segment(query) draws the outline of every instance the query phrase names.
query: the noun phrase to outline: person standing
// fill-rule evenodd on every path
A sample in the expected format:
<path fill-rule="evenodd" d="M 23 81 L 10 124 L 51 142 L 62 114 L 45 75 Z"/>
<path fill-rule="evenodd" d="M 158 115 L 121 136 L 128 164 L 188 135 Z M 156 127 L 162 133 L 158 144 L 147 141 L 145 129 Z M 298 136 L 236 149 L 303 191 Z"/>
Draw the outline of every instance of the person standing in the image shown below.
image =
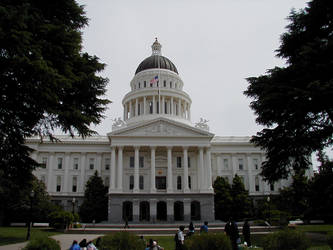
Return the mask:
<path fill-rule="evenodd" d="M 80 250 L 81 249 L 77 241 L 75 240 L 74 240 L 70 248 L 68 249 L 71 250 Z"/>
<path fill-rule="evenodd" d="M 239 234 L 237 224 L 231 219 L 230 219 L 225 226 L 224 230 L 227 235 L 230 239 L 232 244 L 232 249 L 234 250 L 238 250 L 238 247 L 237 242 L 239 239 Z"/>
<path fill-rule="evenodd" d="M 206 220 L 204 223 L 200 228 L 200 233 L 208 233 L 208 223 Z"/>
<path fill-rule="evenodd" d="M 250 230 L 250 226 L 248 222 L 248 220 L 245 220 L 244 224 L 243 225 L 242 233 L 244 238 L 244 242 L 246 242 L 247 246 L 250 247 L 251 245 Z"/>
<path fill-rule="evenodd" d="M 193 235 L 195 231 L 195 226 L 194 228 L 193 222 L 190 222 L 189 226 L 189 230 L 187 234 L 187 236 L 189 236 Z"/>
<path fill-rule="evenodd" d="M 175 238 L 176 244 L 176 250 L 183 250 L 184 248 L 183 249 L 184 241 L 184 234 L 183 232 L 185 228 L 184 226 L 179 226 L 179 229 L 177 233 Z"/>

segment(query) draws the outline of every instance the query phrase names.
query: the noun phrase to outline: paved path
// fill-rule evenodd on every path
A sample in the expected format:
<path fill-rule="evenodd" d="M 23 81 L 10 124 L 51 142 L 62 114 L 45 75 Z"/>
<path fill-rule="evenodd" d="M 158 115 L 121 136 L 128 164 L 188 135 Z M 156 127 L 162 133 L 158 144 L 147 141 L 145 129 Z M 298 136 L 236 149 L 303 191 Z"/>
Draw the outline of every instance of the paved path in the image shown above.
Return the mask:
<path fill-rule="evenodd" d="M 55 235 L 50 237 L 60 242 L 61 248 L 63 250 L 69 249 L 70 245 L 72 244 L 73 240 L 77 240 L 79 243 L 82 239 L 86 238 L 88 242 L 89 241 L 98 238 L 99 236 L 103 236 L 100 234 L 58 234 L 60 235 Z M 24 242 L 22 243 L 14 244 L 2 246 L 0 246 L 0 250 L 18 250 L 24 248 L 27 243 L 28 242 Z"/>

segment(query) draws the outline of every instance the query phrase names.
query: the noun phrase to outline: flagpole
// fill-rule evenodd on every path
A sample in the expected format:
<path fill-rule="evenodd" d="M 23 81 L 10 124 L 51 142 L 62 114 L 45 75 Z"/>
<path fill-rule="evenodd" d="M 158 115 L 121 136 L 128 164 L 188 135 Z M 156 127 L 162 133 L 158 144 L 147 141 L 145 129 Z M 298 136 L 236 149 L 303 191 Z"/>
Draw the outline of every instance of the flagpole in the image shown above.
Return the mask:
<path fill-rule="evenodd" d="M 160 53 L 158 53 L 158 99 L 159 105 L 158 109 L 159 107 L 158 113 L 161 114 L 161 110 L 163 109 L 161 109 L 160 94 L 160 83 L 161 85 L 160 80 Z M 157 41 L 157 38 L 156 39 Z"/>

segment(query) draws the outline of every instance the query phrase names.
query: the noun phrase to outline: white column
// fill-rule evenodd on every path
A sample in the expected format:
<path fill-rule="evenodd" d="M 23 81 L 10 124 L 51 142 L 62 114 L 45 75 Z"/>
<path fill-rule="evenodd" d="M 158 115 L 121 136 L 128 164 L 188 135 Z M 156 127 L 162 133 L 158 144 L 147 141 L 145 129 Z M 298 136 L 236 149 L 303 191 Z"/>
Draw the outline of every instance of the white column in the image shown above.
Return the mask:
<path fill-rule="evenodd" d="M 80 171 L 80 192 L 84 192 L 85 186 L 85 178 L 86 162 L 86 153 L 81 153 Z"/>
<path fill-rule="evenodd" d="M 132 118 L 133 116 L 132 106 L 132 102 L 131 99 L 128 103 L 129 107 L 129 118 Z"/>
<path fill-rule="evenodd" d="M 139 147 L 134 147 L 135 152 L 134 163 L 134 188 L 133 192 L 139 192 Z"/>
<path fill-rule="evenodd" d="M 171 110 L 170 114 L 174 115 L 174 106 L 173 97 L 171 97 L 170 105 L 171 109 Z"/>
<path fill-rule="evenodd" d="M 111 159 L 110 174 L 109 179 L 110 183 L 109 185 L 111 191 L 112 189 L 112 192 L 115 188 L 116 172 L 116 160 L 115 151 L 115 147 L 111 147 Z"/>
<path fill-rule="evenodd" d="M 150 189 L 151 193 L 152 193 L 156 192 L 155 175 L 155 152 L 156 148 L 155 147 L 151 147 L 151 185 Z"/>
<path fill-rule="evenodd" d="M 206 165 L 207 173 L 206 177 L 207 179 L 207 188 L 209 191 L 213 190 L 212 185 L 212 178 L 211 161 L 211 150 L 212 149 L 208 148 L 206 150 L 206 155 L 207 167 Z"/>
<path fill-rule="evenodd" d="M 162 104 L 160 104 L 161 106 L 162 114 L 165 114 L 165 96 L 162 96 Z"/>
<path fill-rule="evenodd" d="M 118 191 L 122 191 L 122 181 L 123 173 L 122 175 L 123 171 L 123 147 L 118 147 L 118 169 L 117 173 L 118 172 L 117 182 L 118 186 L 117 184 L 117 189 Z"/>
<path fill-rule="evenodd" d="M 191 120 L 191 106 L 189 103 L 188 112 L 188 120 Z"/>
<path fill-rule="evenodd" d="M 52 179 L 53 175 L 54 159 L 55 157 L 53 152 L 51 153 L 50 154 L 50 158 L 48 166 L 48 170 L 47 185 L 47 191 L 49 192 L 53 192 L 52 187 Z"/>
<path fill-rule="evenodd" d="M 143 107 L 143 113 L 145 116 L 146 112 L 146 96 L 144 96 Z"/>
<path fill-rule="evenodd" d="M 155 97 L 153 94 L 153 102 L 152 100 L 153 106 L 153 114 L 156 114 L 156 106 Z"/>
<path fill-rule="evenodd" d="M 180 116 L 182 116 L 181 113 L 181 100 L 179 97 L 178 102 L 178 116 L 182 117 Z"/>
<path fill-rule="evenodd" d="M 203 151 L 203 147 L 199 147 L 199 175 L 200 176 L 203 177 L 204 173 L 204 162 Z M 199 187 L 200 191 L 203 191 L 203 178 L 198 177 L 200 178 L 198 179 L 200 180 L 198 184 L 199 184 Z"/>
<path fill-rule="evenodd" d="M 188 177 L 188 149 L 187 147 L 183 147 L 184 166 L 184 173 L 183 177 L 184 181 L 183 184 L 184 182 L 184 192 L 189 192 Z"/>
<path fill-rule="evenodd" d="M 172 166 L 172 147 L 167 147 L 168 164 L 167 175 L 167 192 L 173 192 L 173 183 Z"/>
<path fill-rule="evenodd" d="M 248 176 L 248 183 L 249 187 L 248 188 L 249 192 L 253 192 L 255 191 L 253 183 L 252 168 L 253 168 L 252 159 L 250 154 L 247 154 L 247 160 Z"/>
<path fill-rule="evenodd" d="M 138 98 L 136 98 L 135 101 L 135 116 L 138 116 L 139 115 L 138 104 Z"/>
<path fill-rule="evenodd" d="M 69 171 L 70 157 L 70 153 L 65 153 L 65 159 L 64 166 L 65 164 L 64 179 L 64 191 L 65 193 L 69 192 L 69 187 L 68 189 L 69 183 Z"/>
<path fill-rule="evenodd" d="M 123 107 L 124 110 L 123 115 L 123 119 L 125 122 L 126 118 L 126 102 Z"/>

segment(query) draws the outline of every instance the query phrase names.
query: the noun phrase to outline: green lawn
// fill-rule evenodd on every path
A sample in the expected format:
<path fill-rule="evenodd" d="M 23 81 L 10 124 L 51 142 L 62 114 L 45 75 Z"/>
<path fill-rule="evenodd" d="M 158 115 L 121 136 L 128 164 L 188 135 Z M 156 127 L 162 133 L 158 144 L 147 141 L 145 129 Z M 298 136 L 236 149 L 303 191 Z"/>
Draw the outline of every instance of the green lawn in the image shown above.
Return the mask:
<path fill-rule="evenodd" d="M 27 228 L 23 227 L 0 227 L 0 246 L 4 245 L 17 243 L 24 242 L 26 238 L 27 232 Z M 39 236 L 49 236 L 54 235 L 59 233 L 52 231 L 51 231 L 44 229 L 42 229 L 32 228 L 31 233 L 31 239 L 35 238 Z"/>

